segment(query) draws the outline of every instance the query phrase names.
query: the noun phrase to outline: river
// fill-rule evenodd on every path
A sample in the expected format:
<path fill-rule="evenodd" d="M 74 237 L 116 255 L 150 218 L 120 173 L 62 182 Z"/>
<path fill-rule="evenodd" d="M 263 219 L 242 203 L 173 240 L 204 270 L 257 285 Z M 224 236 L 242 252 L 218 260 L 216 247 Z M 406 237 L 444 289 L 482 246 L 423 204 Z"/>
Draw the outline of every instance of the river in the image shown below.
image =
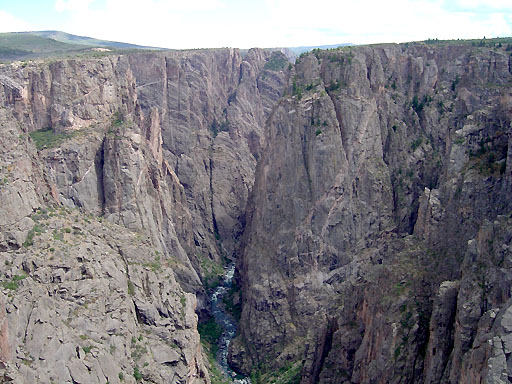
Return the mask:
<path fill-rule="evenodd" d="M 223 332 L 218 342 L 218 352 L 216 358 L 222 370 L 226 376 L 232 379 L 234 384 L 252 384 L 248 377 L 236 379 L 237 373 L 232 370 L 228 363 L 227 358 L 229 345 L 232 339 L 236 336 L 237 328 L 237 324 L 234 318 L 224 310 L 222 299 L 232 286 L 235 268 L 235 264 L 233 263 L 226 267 L 223 279 L 221 283 L 214 291 L 211 295 L 211 310 L 216 323 L 222 327 Z"/>

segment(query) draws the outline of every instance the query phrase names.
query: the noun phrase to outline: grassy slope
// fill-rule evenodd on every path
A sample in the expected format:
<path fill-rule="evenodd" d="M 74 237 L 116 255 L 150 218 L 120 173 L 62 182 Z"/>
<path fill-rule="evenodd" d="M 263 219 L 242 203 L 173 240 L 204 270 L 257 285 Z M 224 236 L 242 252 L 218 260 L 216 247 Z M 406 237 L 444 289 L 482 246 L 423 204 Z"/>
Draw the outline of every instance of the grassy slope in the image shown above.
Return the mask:
<path fill-rule="evenodd" d="M 34 58 L 45 56 L 50 56 L 59 55 L 72 52 L 79 52 L 91 48 L 81 45 L 69 44 L 38 36 L 28 34 L 12 33 L 0 33 L 0 60 L 16 60 Z"/>
<path fill-rule="evenodd" d="M 32 32 L 23 32 L 23 34 L 28 34 L 38 36 L 55 40 L 61 42 L 69 44 L 74 44 L 98 47 L 102 47 L 118 49 L 158 49 L 160 48 L 141 46 L 127 43 L 103 40 L 88 37 L 84 36 L 79 36 L 59 31 L 34 31 Z"/>

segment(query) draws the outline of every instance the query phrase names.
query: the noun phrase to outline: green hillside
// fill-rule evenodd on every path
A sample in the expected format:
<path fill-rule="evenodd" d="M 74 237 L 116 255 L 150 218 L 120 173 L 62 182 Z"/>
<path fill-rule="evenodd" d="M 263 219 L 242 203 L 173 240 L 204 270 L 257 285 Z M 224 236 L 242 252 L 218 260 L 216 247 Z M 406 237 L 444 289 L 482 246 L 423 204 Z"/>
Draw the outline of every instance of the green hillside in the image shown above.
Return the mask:
<path fill-rule="evenodd" d="M 151 47 L 114 41 L 102 40 L 84 36 L 80 36 L 67 33 L 59 31 L 33 31 L 31 32 L 23 32 L 23 34 L 27 34 L 34 35 L 55 40 L 59 42 L 70 44 L 86 45 L 89 46 L 110 48 L 119 49 L 160 49 L 162 48 Z"/>
<path fill-rule="evenodd" d="M 55 40 L 29 34 L 19 33 L 0 33 L 0 61 L 6 61 L 30 59 L 41 57 L 58 56 L 65 54 L 84 51 L 91 48 L 83 45 L 63 43 Z"/>

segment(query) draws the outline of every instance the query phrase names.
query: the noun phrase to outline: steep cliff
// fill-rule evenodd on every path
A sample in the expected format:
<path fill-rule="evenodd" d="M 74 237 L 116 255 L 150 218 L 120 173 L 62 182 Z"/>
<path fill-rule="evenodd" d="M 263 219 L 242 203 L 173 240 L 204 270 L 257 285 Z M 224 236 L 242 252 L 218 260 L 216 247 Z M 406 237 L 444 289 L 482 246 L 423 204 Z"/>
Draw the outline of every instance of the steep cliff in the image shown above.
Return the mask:
<path fill-rule="evenodd" d="M 230 257 L 244 224 L 245 208 L 262 142 L 264 122 L 285 81 L 285 72 L 263 69 L 271 53 L 251 49 L 244 60 L 236 49 L 109 56 L 97 59 L 77 59 L 7 64 L 0 68 L 1 173 L 0 246 L 7 315 L 3 321 L 5 338 L 1 348 L 6 369 L 17 368 L 16 382 L 117 382 L 134 378 L 152 382 L 210 382 L 202 357 L 195 312 L 202 318 L 210 311 L 205 289 L 216 283 L 222 272 L 222 258 Z M 259 74 L 268 72 L 268 79 L 258 79 Z M 43 314 L 32 317 L 35 306 Z"/>
<path fill-rule="evenodd" d="M 16 382 L 211 382 L 196 326 L 209 315 L 207 292 L 218 281 L 225 258 L 237 258 L 237 279 L 243 301 L 239 335 L 231 345 L 230 359 L 234 367 L 253 376 L 253 384 L 272 381 L 309 383 L 372 382 L 507 382 L 511 363 L 511 275 L 512 93 L 511 57 L 505 47 L 451 43 L 345 47 L 306 54 L 290 65 L 282 53 L 253 49 L 243 56 L 235 49 L 147 53 L 0 65 L 0 272 L 3 290 L 0 299 L 0 374 Z"/>
<path fill-rule="evenodd" d="M 232 362 L 246 373 L 259 366 L 261 374 L 284 367 L 294 371 L 301 383 L 378 382 L 466 382 L 507 380 L 510 363 L 506 320 L 510 305 L 509 230 L 511 172 L 510 163 L 510 115 L 511 56 L 503 49 L 473 47 L 469 44 L 436 45 L 416 44 L 349 48 L 314 52 L 298 59 L 288 85 L 288 95 L 279 100 L 269 120 L 264 155 L 259 163 L 239 264 L 243 296 L 242 328 L 231 354 Z"/>

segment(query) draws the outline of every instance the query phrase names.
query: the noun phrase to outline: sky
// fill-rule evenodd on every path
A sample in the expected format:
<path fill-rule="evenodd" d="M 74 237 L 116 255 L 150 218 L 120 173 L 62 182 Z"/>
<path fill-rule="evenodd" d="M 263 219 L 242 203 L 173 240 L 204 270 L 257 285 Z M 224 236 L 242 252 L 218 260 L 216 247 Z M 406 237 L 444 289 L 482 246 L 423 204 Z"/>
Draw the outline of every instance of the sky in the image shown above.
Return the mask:
<path fill-rule="evenodd" d="M 348 43 L 359 44 L 412 41 L 433 38 L 443 39 L 507 37 L 512 36 L 512 0 L 270 0 L 67 0 L 0 0 L 0 32 L 47 30 L 58 30 L 78 35 L 143 45 L 180 49 L 190 48 L 231 47 L 245 48 L 256 47 L 291 47 Z"/>

